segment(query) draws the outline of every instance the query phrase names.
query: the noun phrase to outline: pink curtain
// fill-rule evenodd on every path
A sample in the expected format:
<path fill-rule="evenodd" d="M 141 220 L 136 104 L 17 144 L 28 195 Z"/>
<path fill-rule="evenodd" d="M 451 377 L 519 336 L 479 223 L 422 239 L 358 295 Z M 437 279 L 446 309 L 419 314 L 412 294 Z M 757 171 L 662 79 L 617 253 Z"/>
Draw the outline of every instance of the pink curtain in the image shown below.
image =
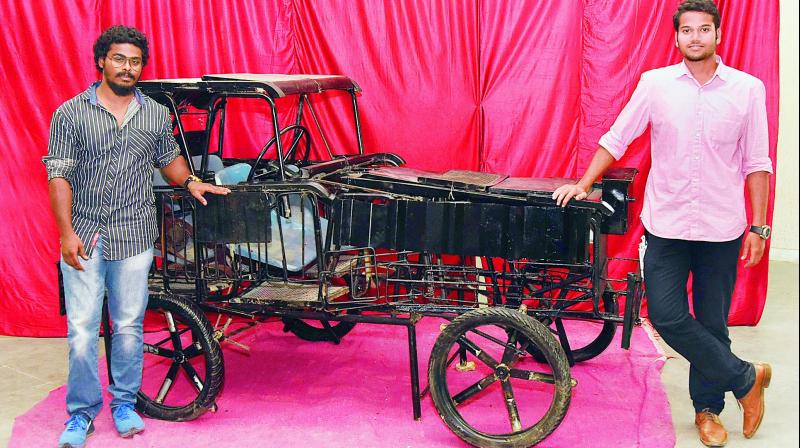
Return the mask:
<path fill-rule="evenodd" d="M 0 176 L 4 185 L 0 208 L 6 213 L 0 231 L 0 334 L 54 336 L 65 334 L 65 320 L 59 316 L 55 265 L 59 255 L 57 231 L 49 208 L 45 172 L 40 159 L 46 152 L 50 116 L 59 104 L 86 88 L 98 76 L 92 64 L 92 42 L 104 28 L 118 23 L 136 26 L 147 34 L 151 43 L 151 59 L 143 78 L 191 77 L 214 72 L 307 73 L 338 73 L 350 76 L 364 88 L 360 100 L 365 146 L 368 152 L 389 151 L 402 155 L 412 167 L 436 170 L 455 168 L 500 172 L 520 176 L 578 176 L 585 169 L 602 135 L 628 99 L 643 71 L 680 61 L 670 20 L 678 0 L 617 0 L 544 2 L 536 0 L 470 1 L 294 0 L 143 1 L 93 0 L 24 2 L 1 0 L 2 34 L 0 48 L 4 61 L 0 70 L 0 137 L 5 156 L 0 160 Z M 766 84 L 772 159 L 777 141 L 779 1 L 720 0 L 723 37 L 719 52 L 726 64 L 759 77 Z M 731 324 L 754 325 L 760 319 L 766 295 L 768 264 L 766 260 L 753 269 L 741 269 L 730 318 Z M 314 105 L 335 153 L 353 151 L 352 122 L 331 113 L 349 100 L 336 95 Z M 263 109 L 240 104 L 250 132 L 232 135 L 229 155 L 253 155 L 270 135 L 271 124 Z M 647 134 L 635 142 L 619 166 L 637 167 L 641 172 L 633 189 L 640 200 L 650 162 Z M 630 234 L 610 240 L 610 255 L 632 257 L 643 228 L 635 218 Z M 642 201 L 633 203 L 633 217 L 638 215 Z"/>

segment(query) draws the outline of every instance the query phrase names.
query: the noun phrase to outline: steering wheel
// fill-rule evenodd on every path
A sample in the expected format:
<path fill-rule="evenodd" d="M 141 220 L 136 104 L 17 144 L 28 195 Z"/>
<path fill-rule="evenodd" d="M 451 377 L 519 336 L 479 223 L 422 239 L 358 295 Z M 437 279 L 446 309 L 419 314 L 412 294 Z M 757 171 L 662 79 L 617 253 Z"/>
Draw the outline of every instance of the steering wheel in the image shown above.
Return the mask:
<path fill-rule="evenodd" d="M 294 124 L 285 127 L 279 131 L 278 135 L 270 139 L 261 150 L 254 162 L 247 179 L 248 184 L 254 179 L 257 167 L 271 147 L 276 144 L 277 139 L 284 135 L 287 131 L 295 130 L 296 132 L 287 150 L 285 155 L 281 155 L 284 165 L 291 161 L 298 161 L 295 157 L 296 150 L 302 138 L 305 137 L 305 143 L 304 147 L 305 153 L 302 162 L 307 162 L 310 155 L 310 148 L 311 142 L 309 130 L 301 125 Z M 276 163 L 270 163 L 270 169 L 265 173 L 260 173 L 259 178 L 267 175 L 271 175 L 277 172 L 279 168 Z"/>

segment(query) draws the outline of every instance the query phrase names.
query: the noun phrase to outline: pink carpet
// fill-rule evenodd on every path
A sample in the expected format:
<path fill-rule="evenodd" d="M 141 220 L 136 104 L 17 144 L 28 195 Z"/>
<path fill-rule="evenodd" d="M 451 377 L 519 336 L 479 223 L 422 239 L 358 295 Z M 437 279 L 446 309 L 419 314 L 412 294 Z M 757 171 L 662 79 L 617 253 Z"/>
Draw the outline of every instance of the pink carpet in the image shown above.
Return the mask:
<path fill-rule="evenodd" d="M 88 440 L 88 447 L 349 447 L 457 447 L 466 445 L 448 430 L 437 414 L 429 395 L 422 399 L 422 421 L 414 421 L 412 417 L 405 327 L 360 324 L 338 344 L 305 342 L 289 333 L 282 333 L 280 323 L 268 323 L 236 338 L 252 347 L 250 357 L 224 343 L 226 382 L 218 401 L 219 412 L 205 414 L 195 421 L 177 423 L 146 419 L 146 431 L 131 440 L 122 440 L 116 435 L 108 408 L 104 408 L 95 423 L 97 432 Z M 673 447 L 675 442 L 668 401 L 660 377 L 663 359 L 643 328 L 636 328 L 630 352 L 619 348 L 620 330 L 611 346 L 597 358 L 574 366 L 572 374 L 578 381 L 567 416 L 553 434 L 537 446 L 544 447 L 586 446 L 599 447 Z M 61 386 L 15 422 L 9 447 L 54 446 L 66 417 L 64 407 L 65 387 Z M 422 388 L 427 382 L 427 359 L 442 320 L 427 318 L 422 320 L 417 329 Z M 583 323 L 570 323 L 569 335 L 577 340 Z M 495 415 L 506 412 L 501 405 L 485 412 Z"/>

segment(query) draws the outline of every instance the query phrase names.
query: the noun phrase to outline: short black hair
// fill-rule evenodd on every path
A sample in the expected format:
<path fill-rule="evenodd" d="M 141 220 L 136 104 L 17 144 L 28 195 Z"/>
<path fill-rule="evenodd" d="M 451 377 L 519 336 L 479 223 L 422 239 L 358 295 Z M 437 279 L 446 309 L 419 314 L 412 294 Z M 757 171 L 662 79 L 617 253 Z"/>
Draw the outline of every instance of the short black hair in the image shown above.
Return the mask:
<path fill-rule="evenodd" d="M 682 14 L 686 12 L 693 11 L 706 13 L 712 16 L 715 29 L 719 29 L 721 20 L 719 11 L 713 0 L 684 0 L 678 7 L 673 17 L 673 23 L 675 31 L 678 31 L 679 27 L 679 21 Z"/>
<path fill-rule="evenodd" d="M 97 63 L 98 60 L 106 56 L 112 44 L 131 44 L 139 48 L 142 52 L 142 67 L 147 64 L 149 57 L 148 41 L 145 35 L 135 28 L 122 25 L 116 25 L 109 28 L 102 33 L 95 42 L 93 47 L 94 57 L 94 64 L 98 71 L 103 71 Z"/>

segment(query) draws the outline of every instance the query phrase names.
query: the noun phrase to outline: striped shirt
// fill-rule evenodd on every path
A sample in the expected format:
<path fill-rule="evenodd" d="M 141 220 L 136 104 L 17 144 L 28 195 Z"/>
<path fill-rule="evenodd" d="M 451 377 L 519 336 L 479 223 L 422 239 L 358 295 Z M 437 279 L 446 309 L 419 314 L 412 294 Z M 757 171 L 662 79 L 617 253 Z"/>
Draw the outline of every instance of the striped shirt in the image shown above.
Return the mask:
<path fill-rule="evenodd" d="M 53 114 L 49 136 L 48 155 L 42 158 L 47 170 L 49 180 L 58 177 L 66 179 L 71 185 L 73 197 L 72 212 L 72 225 L 87 251 L 94 235 L 99 232 L 102 239 L 103 257 L 108 260 L 119 260 L 136 255 L 150 248 L 158 235 L 155 202 L 152 185 L 153 167 L 163 168 L 181 155 L 172 132 L 172 125 L 168 109 L 135 89 L 135 100 L 131 101 L 122 125 L 118 125 L 116 118 L 98 102 L 96 90 L 100 83 L 96 82 L 85 91 L 61 105 Z"/>

